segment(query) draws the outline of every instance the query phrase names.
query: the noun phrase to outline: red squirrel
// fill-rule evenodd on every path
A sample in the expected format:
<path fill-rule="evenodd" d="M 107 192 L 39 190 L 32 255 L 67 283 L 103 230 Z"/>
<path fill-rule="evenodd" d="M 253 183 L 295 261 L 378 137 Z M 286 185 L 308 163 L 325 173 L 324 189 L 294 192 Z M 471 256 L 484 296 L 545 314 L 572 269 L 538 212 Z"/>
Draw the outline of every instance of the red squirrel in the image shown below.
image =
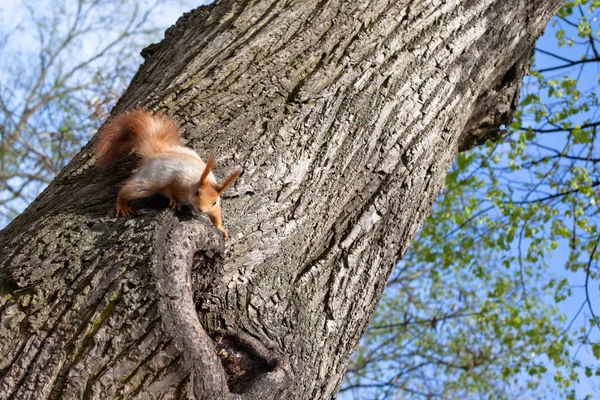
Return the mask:
<path fill-rule="evenodd" d="M 171 207 L 180 211 L 183 202 L 207 214 L 216 227 L 224 234 L 224 240 L 228 239 L 228 232 L 222 225 L 220 199 L 220 195 L 243 172 L 239 168 L 221 185 L 217 184 L 212 171 L 214 160 L 211 156 L 206 165 L 196 152 L 179 144 L 180 136 L 178 125 L 172 118 L 162 115 L 153 115 L 143 109 L 135 109 L 119 115 L 110 121 L 101 131 L 96 149 L 97 163 L 102 166 L 109 165 L 122 155 L 132 150 L 142 159 L 138 170 L 123 185 L 118 194 L 116 212 L 116 216 L 128 216 L 133 210 L 127 205 L 130 200 L 147 197 L 159 193 L 169 198 Z"/>

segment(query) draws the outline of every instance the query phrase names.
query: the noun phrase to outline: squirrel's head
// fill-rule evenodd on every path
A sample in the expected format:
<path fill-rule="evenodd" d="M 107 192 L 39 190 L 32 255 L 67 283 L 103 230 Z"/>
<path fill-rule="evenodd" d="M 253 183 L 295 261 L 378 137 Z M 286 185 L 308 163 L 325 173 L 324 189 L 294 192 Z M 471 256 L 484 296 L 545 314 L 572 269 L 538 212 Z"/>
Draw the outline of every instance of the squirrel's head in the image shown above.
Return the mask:
<path fill-rule="evenodd" d="M 196 193 L 196 205 L 203 213 L 208 213 L 219 204 L 219 197 L 222 192 L 226 190 L 228 186 L 230 186 L 241 173 L 243 169 L 239 169 L 235 172 L 221 185 L 219 185 L 209 179 L 209 175 L 212 169 L 214 162 L 214 157 L 211 156 L 207 163 L 200 179 Z"/>

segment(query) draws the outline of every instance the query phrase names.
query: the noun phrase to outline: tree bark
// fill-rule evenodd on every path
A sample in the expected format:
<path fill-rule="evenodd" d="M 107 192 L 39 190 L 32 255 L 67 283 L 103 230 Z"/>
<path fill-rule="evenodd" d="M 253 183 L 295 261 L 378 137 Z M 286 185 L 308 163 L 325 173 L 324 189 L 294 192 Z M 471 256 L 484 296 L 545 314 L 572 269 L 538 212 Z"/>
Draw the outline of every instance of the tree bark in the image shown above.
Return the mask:
<path fill-rule="evenodd" d="M 255 399 L 328 399 L 336 396 L 349 358 L 373 313 L 395 262 L 404 254 L 443 186 L 444 177 L 459 151 L 496 137 L 500 125 L 509 122 L 536 41 L 561 0 L 420 0 L 416 1 L 256 0 L 229 0 L 203 7 L 183 16 L 160 44 L 144 50 L 146 60 L 112 115 L 139 106 L 173 115 L 181 124 L 185 143 L 205 158 L 216 155 L 216 175 L 220 181 L 240 164 L 246 171 L 224 198 L 224 224 L 232 237 L 227 243 L 206 217 L 167 209 L 168 200 L 158 197 L 132 203 L 137 215 L 128 219 L 113 217 L 118 187 L 136 165 L 132 155 L 103 170 L 94 164 L 93 139 L 23 214 L 0 233 L 0 399 L 108 398 Z"/>

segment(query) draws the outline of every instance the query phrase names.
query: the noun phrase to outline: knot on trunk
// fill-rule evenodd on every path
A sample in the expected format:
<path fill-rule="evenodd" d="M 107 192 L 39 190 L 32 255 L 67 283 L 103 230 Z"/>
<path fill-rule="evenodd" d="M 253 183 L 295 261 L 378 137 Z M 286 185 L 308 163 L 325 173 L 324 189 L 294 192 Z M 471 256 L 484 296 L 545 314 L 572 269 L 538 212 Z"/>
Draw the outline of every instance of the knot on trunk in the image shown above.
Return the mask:
<path fill-rule="evenodd" d="M 507 132 L 500 127 L 511 122 L 518 105 L 521 85 L 524 76 L 529 73 L 534 48 L 532 45 L 516 62 L 509 67 L 503 75 L 478 97 L 472 115 L 465 126 L 465 130 L 460 138 L 459 151 L 465 151 L 482 144 L 489 140 L 498 142 Z"/>
<path fill-rule="evenodd" d="M 207 221 L 196 219 L 191 219 L 177 222 L 166 232 L 163 247 L 158 258 L 154 260 L 152 270 L 160 302 L 159 308 L 165 332 L 171 335 L 175 344 L 183 356 L 185 368 L 190 374 L 187 398 L 204 399 L 258 399 L 263 400 L 275 398 L 288 381 L 291 374 L 289 364 L 251 336 L 241 333 L 218 332 L 214 334 L 215 343 L 201 325 L 197 314 L 196 305 L 201 292 L 214 278 L 214 274 L 224 251 L 224 242 L 219 232 Z"/>

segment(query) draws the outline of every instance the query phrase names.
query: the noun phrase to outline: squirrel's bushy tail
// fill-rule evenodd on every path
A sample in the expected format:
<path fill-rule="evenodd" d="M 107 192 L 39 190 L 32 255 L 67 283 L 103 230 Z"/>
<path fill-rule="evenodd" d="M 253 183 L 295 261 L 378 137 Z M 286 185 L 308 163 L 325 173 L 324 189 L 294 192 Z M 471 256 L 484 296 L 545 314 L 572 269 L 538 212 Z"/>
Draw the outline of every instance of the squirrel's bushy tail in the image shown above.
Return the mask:
<path fill-rule="evenodd" d="M 179 128 L 174 120 L 164 115 L 153 115 L 143 109 L 136 109 L 114 117 L 101 131 L 96 149 L 97 163 L 104 166 L 110 164 L 122 155 L 132 149 L 142 158 L 148 158 L 169 148 L 179 145 Z"/>

